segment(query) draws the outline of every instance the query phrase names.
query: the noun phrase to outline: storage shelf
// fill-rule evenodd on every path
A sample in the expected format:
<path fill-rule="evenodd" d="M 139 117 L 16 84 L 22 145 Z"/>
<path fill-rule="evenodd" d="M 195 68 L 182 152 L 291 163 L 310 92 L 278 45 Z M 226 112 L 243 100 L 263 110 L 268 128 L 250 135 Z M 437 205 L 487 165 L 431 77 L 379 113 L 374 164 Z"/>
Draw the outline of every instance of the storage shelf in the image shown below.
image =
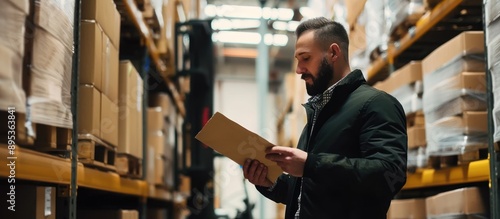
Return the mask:
<path fill-rule="evenodd" d="M 16 162 L 16 169 L 15 175 L 16 179 L 33 181 L 45 183 L 64 184 L 70 185 L 71 179 L 71 160 L 62 158 L 16 146 L 15 156 L 17 157 Z M 102 171 L 86 167 L 79 163 L 77 169 L 77 182 L 78 186 L 122 194 L 134 195 L 136 196 L 145 197 L 148 195 L 147 184 L 144 180 L 138 180 L 123 178 L 115 173 Z M 0 155 L 6 164 L 9 150 L 5 144 L 0 144 Z M 0 177 L 9 177 L 9 167 L 4 164 L 0 166 Z"/>
<path fill-rule="evenodd" d="M 185 117 L 186 113 L 186 110 L 183 104 L 183 99 L 179 93 L 175 85 L 169 78 L 165 77 L 167 70 L 167 65 L 162 58 L 154 41 L 153 36 L 150 30 L 143 17 L 142 13 L 134 2 L 134 0 L 121 0 L 126 9 L 127 13 L 139 32 L 144 41 L 147 48 L 150 56 L 153 61 L 154 62 L 158 72 L 161 72 L 161 74 L 169 91 L 170 91 L 174 99 L 176 107 L 182 117 Z"/>
<path fill-rule="evenodd" d="M 71 180 L 71 163 L 70 159 L 64 159 L 47 154 L 16 146 L 14 157 L 18 157 L 15 160 L 15 179 L 28 180 L 48 183 L 63 184 L 70 184 Z M 7 166 L 8 159 L 7 159 L 9 151 L 6 144 L 0 144 L 0 157 L 3 162 L 0 166 L 0 177 L 9 177 L 9 166 Z M 78 171 L 83 170 L 83 165 L 79 164 L 78 167 Z"/>
<path fill-rule="evenodd" d="M 434 8 L 430 13 L 426 13 L 417 23 L 415 27 L 414 31 L 407 33 L 399 42 L 399 46 L 395 47 L 393 46 L 389 49 L 386 57 L 381 57 L 377 58 L 367 70 L 367 77 L 369 82 L 378 75 L 384 67 L 388 65 L 388 60 L 393 60 L 407 49 L 423 36 L 444 18 L 448 15 L 465 0 L 444 0 Z"/>
<path fill-rule="evenodd" d="M 403 190 L 424 188 L 428 187 L 441 186 L 447 185 L 468 183 L 477 182 L 488 182 L 490 178 L 490 167 L 489 160 L 485 160 L 473 161 L 467 165 L 445 168 L 437 170 L 433 169 L 425 169 L 412 174 L 408 174 L 407 181 L 403 189 Z"/>

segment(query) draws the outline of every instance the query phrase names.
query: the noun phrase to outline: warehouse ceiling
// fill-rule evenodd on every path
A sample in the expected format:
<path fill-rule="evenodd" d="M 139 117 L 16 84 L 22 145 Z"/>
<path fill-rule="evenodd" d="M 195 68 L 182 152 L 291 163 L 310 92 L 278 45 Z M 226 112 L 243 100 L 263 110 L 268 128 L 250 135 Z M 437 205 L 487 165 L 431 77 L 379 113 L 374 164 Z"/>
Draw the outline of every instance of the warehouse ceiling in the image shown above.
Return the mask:
<path fill-rule="evenodd" d="M 258 32 L 260 12 L 260 0 L 207 0 L 207 6 L 204 11 L 207 17 L 215 18 L 212 25 L 215 31 L 214 38 L 224 58 L 251 59 L 255 59 L 257 55 L 256 47 L 261 38 Z M 270 57 L 270 65 L 284 65 L 291 66 L 293 61 L 293 56 L 295 39 L 294 32 L 295 28 L 301 19 L 308 0 L 267 0 L 264 6 L 264 17 L 268 18 L 268 33 L 264 41 L 269 45 Z M 238 8 L 238 6 L 244 6 L 249 8 Z M 247 12 L 248 17 L 245 17 L 245 12 Z M 242 9 L 242 12 L 237 11 Z"/>

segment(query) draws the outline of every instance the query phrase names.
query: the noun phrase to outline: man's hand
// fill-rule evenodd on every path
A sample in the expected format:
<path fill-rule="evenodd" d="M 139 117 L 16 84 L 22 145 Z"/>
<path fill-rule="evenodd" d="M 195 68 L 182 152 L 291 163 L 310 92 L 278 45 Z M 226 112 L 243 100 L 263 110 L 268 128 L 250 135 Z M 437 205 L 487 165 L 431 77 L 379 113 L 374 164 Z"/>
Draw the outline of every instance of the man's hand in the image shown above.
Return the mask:
<path fill-rule="evenodd" d="M 266 158 L 277 163 L 278 167 L 279 165 L 283 171 L 293 176 L 298 177 L 303 177 L 304 166 L 308 155 L 306 152 L 299 149 L 281 146 L 274 146 L 266 149 Z"/>
<path fill-rule="evenodd" d="M 262 164 L 257 160 L 251 160 L 249 159 L 244 162 L 243 169 L 244 177 L 249 180 L 253 184 L 265 187 L 270 187 L 274 184 L 268 178 L 267 180 L 268 168 L 263 164 Z"/>

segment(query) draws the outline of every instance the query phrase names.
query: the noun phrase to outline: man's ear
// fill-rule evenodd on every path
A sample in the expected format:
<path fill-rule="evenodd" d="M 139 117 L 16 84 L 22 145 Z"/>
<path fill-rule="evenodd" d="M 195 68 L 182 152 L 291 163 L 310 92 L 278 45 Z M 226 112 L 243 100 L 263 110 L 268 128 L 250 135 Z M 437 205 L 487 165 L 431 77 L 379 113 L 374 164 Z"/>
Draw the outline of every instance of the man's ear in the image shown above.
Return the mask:
<path fill-rule="evenodd" d="M 335 62 L 335 60 L 336 62 L 339 56 L 340 58 L 340 48 L 338 44 L 336 43 L 332 43 L 329 48 L 330 54 L 330 59 Z"/>

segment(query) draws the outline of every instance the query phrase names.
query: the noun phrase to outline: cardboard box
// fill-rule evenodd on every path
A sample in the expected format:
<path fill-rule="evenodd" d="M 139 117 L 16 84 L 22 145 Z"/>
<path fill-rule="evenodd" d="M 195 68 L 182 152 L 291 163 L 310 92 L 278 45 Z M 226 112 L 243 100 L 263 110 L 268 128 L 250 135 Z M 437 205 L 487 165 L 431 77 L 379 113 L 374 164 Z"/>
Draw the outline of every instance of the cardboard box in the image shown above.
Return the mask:
<path fill-rule="evenodd" d="M 457 134 L 465 134 L 467 135 L 477 133 L 488 133 L 487 118 L 487 111 L 465 111 L 462 115 L 458 116 L 453 116 L 441 119 L 434 123 L 432 123 L 432 127 L 443 129 L 443 131 L 461 130 L 462 133 Z"/>
<path fill-rule="evenodd" d="M 149 96 L 149 107 L 161 107 L 163 114 L 163 116 L 167 116 L 171 113 L 174 113 L 171 111 L 172 103 L 172 102 L 168 94 L 164 93 L 151 93 Z"/>
<path fill-rule="evenodd" d="M 102 48 L 103 34 L 98 24 L 94 22 L 81 22 L 81 44 L 80 48 L 79 83 L 82 84 L 89 84 L 94 86 L 100 91 L 102 91 L 102 61 L 103 63 Z"/>
<path fill-rule="evenodd" d="M 101 134 L 100 130 L 101 120 L 101 95 L 99 91 L 93 86 L 87 85 L 79 85 L 78 102 L 78 133 L 83 134 L 91 134 L 99 138 L 100 138 Z"/>
<path fill-rule="evenodd" d="M 163 157 L 157 154 L 155 157 L 155 184 L 160 185 L 165 185 L 165 161 Z"/>
<path fill-rule="evenodd" d="M 463 72 L 455 76 L 450 77 L 437 83 L 433 86 L 426 87 L 428 92 L 433 92 L 438 90 L 443 91 L 453 91 L 465 89 L 465 90 L 479 92 L 486 92 L 486 78 L 484 72 Z M 433 95 L 435 94 L 430 94 Z"/>
<path fill-rule="evenodd" d="M 484 201 L 486 197 L 483 196 L 479 188 L 475 187 L 470 187 L 468 188 L 463 188 L 441 193 L 437 194 L 437 195 L 426 198 L 426 209 L 428 218 L 433 218 L 446 215 L 448 216 L 452 215 L 457 216 L 476 215 L 474 214 L 483 215 L 487 215 L 488 204 Z"/>
<path fill-rule="evenodd" d="M 147 117 L 148 119 L 147 124 L 148 126 L 147 131 L 150 132 L 154 132 L 163 130 L 164 120 L 165 120 L 163 115 L 162 108 L 160 107 L 149 107 L 147 111 Z"/>
<path fill-rule="evenodd" d="M 148 147 L 156 148 L 155 149 L 155 151 L 157 155 L 164 156 L 165 154 L 165 135 L 159 130 L 155 131 L 148 131 Z"/>
<path fill-rule="evenodd" d="M 147 150 L 145 166 L 146 164 L 146 180 L 148 183 L 149 184 L 155 184 L 155 180 L 156 174 L 155 170 L 156 156 L 156 151 L 155 147 L 149 147 L 148 145 Z"/>
<path fill-rule="evenodd" d="M 426 219 L 426 204 L 425 199 L 405 199 L 403 200 L 392 200 L 391 203 L 390 207 L 388 211 L 388 219 Z"/>
<path fill-rule="evenodd" d="M 35 25 L 42 28 L 49 33 L 54 36 L 63 44 L 70 49 L 73 47 L 73 30 L 75 2 L 74 0 L 70 1 L 62 0 L 38 0 L 36 1 L 32 1 L 34 5 L 34 13 L 33 17 Z"/>
<path fill-rule="evenodd" d="M 26 113 L 26 98 L 25 93 L 22 87 L 22 64 L 23 60 L 21 56 L 13 51 L 9 48 L 4 46 L 0 43 L 0 66 L 3 66 L 0 69 L 0 101 L 0 110 L 6 111 L 10 107 L 15 107 L 16 112 Z"/>
<path fill-rule="evenodd" d="M 477 92 L 482 93 L 486 92 L 486 86 L 485 73 L 481 72 L 463 72 L 442 82 L 429 89 L 424 92 L 424 109 L 426 109 L 426 119 L 431 123 L 437 120 L 445 117 L 458 115 L 465 111 L 481 111 L 486 110 L 487 104 L 483 99 L 475 97 L 475 94 L 464 93 L 464 89 L 468 92 Z M 440 95 L 436 95 L 433 93 L 441 93 Z"/>
<path fill-rule="evenodd" d="M 30 3 L 29 0 L 9 0 L 5 1 L 2 1 L 0 4 L 1 7 L 0 8 L 12 10 L 8 5 L 14 6 L 16 8 L 21 11 L 26 15 L 28 15 L 29 11 L 29 7 Z M 3 5 L 6 4 L 7 4 L 7 5 Z"/>
<path fill-rule="evenodd" d="M 119 134 L 118 145 L 117 149 L 118 153 L 125 153 L 133 155 L 139 158 L 142 158 L 142 151 L 141 149 L 141 153 L 137 153 L 140 151 L 135 147 L 139 147 L 142 149 L 142 144 L 138 144 L 138 134 L 137 119 L 138 113 L 136 110 L 129 107 L 119 107 L 119 123 L 118 121 L 119 126 L 118 130 Z"/>
<path fill-rule="evenodd" d="M 19 2 L 15 0 L 9 0 L 7 1 L 1 1 L 0 4 L 0 44 L 8 48 L 17 55 L 23 56 L 24 52 L 25 38 L 25 28 L 19 28 L 25 26 L 26 16 L 28 13 L 28 2 L 24 0 L 20 0 Z"/>
<path fill-rule="evenodd" d="M 112 102 L 118 104 L 118 73 L 118 65 L 119 61 L 118 55 L 118 51 L 113 45 L 108 37 L 103 33 L 102 40 L 103 38 L 102 44 L 103 43 L 101 48 L 102 50 L 102 93 L 106 95 Z"/>
<path fill-rule="evenodd" d="M 120 41 L 120 20 L 121 18 L 119 12 L 118 12 L 114 3 L 112 0 L 87 0 L 82 2 L 81 9 L 81 20 L 95 20 L 102 28 L 104 33 L 109 37 L 115 48 L 119 49 Z"/>
<path fill-rule="evenodd" d="M 125 106 L 133 108 L 140 112 L 142 109 L 143 83 L 142 79 L 135 68 L 130 61 L 126 60 L 124 61 L 120 61 L 119 72 L 119 104 L 121 108 Z"/>
<path fill-rule="evenodd" d="M 29 185 L 16 184 L 14 192 L 15 192 L 14 198 L 15 202 L 15 211 L 12 211 L 7 208 L 12 205 L 7 201 L 0 202 L 0 214 L 2 218 L 17 219 L 56 219 L 56 187 L 48 187 Z M 9 186 L 3 186 L 0 190 L 3 194 L 11 193 Z M 7 200 L 9 200 L 8 194 L 7 196 Z"/>
<path fill-rule="evenodd" d="M 442 45 L 422 60 L 422 72 L 424 75 L 432 72 L 447 64 L 455 58 L 461 56 L 465 54 L 475 54 L 484 53 L 484 36 L 482 31 L 467 31 L 460 34 L 454 38 Z"/>
<path fill-rule="evenodd" d="M 355 54 L 357 54 L 362 51 L 366 50 L 367 45 L 367 41 L 366 37 L 367 35 L 366 30 L 364 25 L 361 25 L 356 23 L 350 26 L 349 37 L 349 49 L 348 47 L 349 53 L 349 61 L 350 59 L 351 61 Z"/>
<path fill-rule="evenodd" d="M 407 129 L 408 145 L 408 149 L 411 149 L 416 148 L 420 146 L 425 146 L 426 144 L 426 138 L 425 127 L 423 126 L 415 126 Z"/>
<path fill-rule="evenodd" d="M 386 79 L 386 80 L 387 91 L 385 91 L 390 93 L 405 85 L 411 84 L 416 82 L 417 81 L 422 81 L 422 66 L 420 61 L 413 61 L 411 62 L 392 73 L 390 77 Z"/>
<path fill-rule="evenodd" d="M 113 146 L 118 146 L 118 130 L 119 128 L 118 123 L 119 111 L 118 106 L 114 103 L 105 95 L 101 93 L 101 122 L 100 127 L 101 135 L 101 139 Z"/>

